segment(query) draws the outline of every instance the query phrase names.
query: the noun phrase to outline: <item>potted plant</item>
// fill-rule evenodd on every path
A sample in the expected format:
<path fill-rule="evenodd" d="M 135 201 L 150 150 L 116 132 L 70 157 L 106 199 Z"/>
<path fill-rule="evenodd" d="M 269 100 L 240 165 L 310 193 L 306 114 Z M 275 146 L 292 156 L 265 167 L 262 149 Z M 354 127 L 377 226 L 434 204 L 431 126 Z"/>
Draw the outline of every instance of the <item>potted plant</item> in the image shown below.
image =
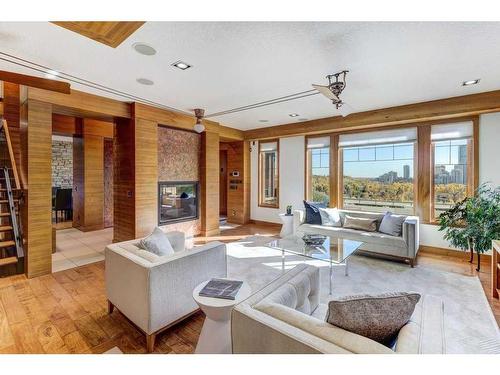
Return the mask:
<path fill-rule="evenodd" d="M 477 252 L 478 264 L 476 270 L 480 271 L 480 254 L 481 254 L 491 249 L 491 241 L 500 238 L 500 187 L 493 188 L 486 183 L 479 186 L 473 197 L 467 197 L 458 202 L 449 210 L 443 213 L 439 217 L 439 230 L 444 232 L 444 238 L 454 247 L 470 252 L 470 263 L 472 263 L 474 252 Z"/>
<path fill-rule="evenodd" d="M 291 205 L 287 205 L 286 208 L 286 215 L 290 216 L 291 214 L 292 216 L 292 207 Z"/>

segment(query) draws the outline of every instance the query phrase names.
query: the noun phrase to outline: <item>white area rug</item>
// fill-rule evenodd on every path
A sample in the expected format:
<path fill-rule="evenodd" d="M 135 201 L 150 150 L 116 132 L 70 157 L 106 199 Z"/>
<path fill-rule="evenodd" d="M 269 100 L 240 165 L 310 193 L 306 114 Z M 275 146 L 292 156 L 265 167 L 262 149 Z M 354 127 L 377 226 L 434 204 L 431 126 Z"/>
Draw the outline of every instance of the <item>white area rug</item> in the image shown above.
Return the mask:
<path fill-rule="evenodd" d="M 421 267 L 411 268 L 405 264 L 361 256 L 354 256 L 350 259 L 349 276 L 344 276 L 344 267 L 334 268 L 333 297 L 363 293 L 377 293 L 391 291 L 414 291 L 424 294 L 431 294 L 439 297 L 444 301 L 446 353 L 500 353 L 500 334 L 497 325 L 478 278 Z M 252 236 L 240 241 L 228 244 L 228 277 L 246 280 L 255 292 L 282 274 L 282 261 L 281 252 L 263 246 L 271 239 L 261 236 Z M 328 264 L 320 261 L 307 261 L 307 263 L 320 267 L 322 293 L 321 302 L 325 303 L 332 297 L 328 295 Z M 306 260 L 302 257 L 288 254 L 285 258 L 285 269 L 290 269 Z"/>

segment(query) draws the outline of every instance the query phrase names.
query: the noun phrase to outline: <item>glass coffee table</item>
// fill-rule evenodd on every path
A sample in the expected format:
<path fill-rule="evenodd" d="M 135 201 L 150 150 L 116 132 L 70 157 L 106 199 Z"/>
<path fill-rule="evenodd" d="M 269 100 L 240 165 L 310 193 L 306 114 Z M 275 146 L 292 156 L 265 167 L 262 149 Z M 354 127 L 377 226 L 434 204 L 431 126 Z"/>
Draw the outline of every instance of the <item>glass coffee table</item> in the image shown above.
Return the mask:
<path fill-rule="evenodd" d="M 348 276 L 348 258 L 358 250 L 363 243 L 358 241 L 332 237 L 327 236 L 322 245 L 307 245 L 300 236 L 292 235 L 279 239 L 277 239 L 267 244 L 267 247 L 282 251 L 282 269 L 285 270 L 285 255 L 288 254 L 298 255 L 306 258 L 323 261 L 329 264 L 329 293 L 332 294 L 332 287 L 333 265 L 345 265 L 345 275 Z"/>

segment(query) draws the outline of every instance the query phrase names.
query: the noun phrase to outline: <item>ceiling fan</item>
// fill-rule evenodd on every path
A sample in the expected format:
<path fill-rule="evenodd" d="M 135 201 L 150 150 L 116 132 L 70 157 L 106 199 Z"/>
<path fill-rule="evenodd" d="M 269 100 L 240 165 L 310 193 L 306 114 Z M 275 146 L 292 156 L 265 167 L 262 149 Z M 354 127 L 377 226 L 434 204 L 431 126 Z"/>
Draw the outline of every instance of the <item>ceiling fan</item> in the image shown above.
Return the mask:
<path fill-rule="evenodd" d="M 340 95 L 346 86 L 346 75 L 349 71 L 344 69 L 343 71 L 333 74 L 325 76 L 328 80 L 328 86 L 313 84 L 312 85 L 317 91 L 332 101 L 336 108 L 341 114 L 344 117 L 348 115 L 353 112 L 352 107 L 341 99 L 340 100 Z"/>

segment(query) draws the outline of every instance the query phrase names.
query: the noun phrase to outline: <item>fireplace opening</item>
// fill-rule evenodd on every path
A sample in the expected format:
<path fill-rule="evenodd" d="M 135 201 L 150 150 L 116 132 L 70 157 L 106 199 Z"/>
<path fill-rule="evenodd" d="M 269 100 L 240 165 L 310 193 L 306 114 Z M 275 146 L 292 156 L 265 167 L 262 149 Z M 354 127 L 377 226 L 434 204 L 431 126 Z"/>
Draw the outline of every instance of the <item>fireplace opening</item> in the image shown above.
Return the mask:
<path fill-rule="evenodd" d="M 198 219 L 198 194 L 198 190 L 199 186 L 197 181 L 188 181 L 176 182 L 167 181 L 165 182 L 159 182 L 158 213 L 159 225 L 177 222 L 194 220 Z"/>

